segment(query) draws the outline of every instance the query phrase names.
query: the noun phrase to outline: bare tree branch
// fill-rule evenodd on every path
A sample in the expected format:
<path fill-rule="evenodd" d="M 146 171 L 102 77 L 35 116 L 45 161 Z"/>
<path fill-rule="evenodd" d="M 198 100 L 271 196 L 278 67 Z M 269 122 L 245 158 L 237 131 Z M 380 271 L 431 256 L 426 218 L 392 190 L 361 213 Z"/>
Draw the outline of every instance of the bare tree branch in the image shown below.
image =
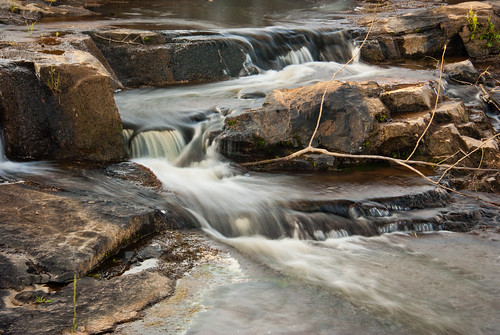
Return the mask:
<path fill-rule="evenodd" d="M 432 123 L 438 106 L 440 94 L 442 77 L 444 64 L 444 58 L 446 51 L 446 45 L 444 45 L 443 51 L 441 59 L 439 78 L 436 98 L 433 110 L 432 109 L 431 117 L 428 124 L 419 138 L 413 150 L 406 160 L 410 160 L 410 159 L 416 151 L 421 141 L 427 132 Z"/>

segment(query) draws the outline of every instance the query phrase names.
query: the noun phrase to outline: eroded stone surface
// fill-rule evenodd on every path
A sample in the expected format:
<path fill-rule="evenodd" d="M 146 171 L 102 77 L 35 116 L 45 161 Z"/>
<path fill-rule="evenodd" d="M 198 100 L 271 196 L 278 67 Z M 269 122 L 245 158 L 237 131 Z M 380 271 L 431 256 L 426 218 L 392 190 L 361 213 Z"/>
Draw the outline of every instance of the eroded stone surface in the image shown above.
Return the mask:
<path fill-rule="evenodd" d="M 141 310 L 150 305 L 171 294 L 173 290 L 173 282 L 168 278 L 158 273 L 146 272 L 118 277 L 107 280 L 99 280 L 88 277 L 77 279 L 76 284 L 76 333 L 85 334 L 95 334 L 110 331 L 119 323 L 133 320 L 138 317 Z M 25 307 L 21 307 L 20 315 L 5 330 L 4 334 L 71 334 L 73 327 L 73 307 L 74 285 L 68 285 L 60 291 L 47 295 L 46 302 L 35 305 L 35 301 Z"/>

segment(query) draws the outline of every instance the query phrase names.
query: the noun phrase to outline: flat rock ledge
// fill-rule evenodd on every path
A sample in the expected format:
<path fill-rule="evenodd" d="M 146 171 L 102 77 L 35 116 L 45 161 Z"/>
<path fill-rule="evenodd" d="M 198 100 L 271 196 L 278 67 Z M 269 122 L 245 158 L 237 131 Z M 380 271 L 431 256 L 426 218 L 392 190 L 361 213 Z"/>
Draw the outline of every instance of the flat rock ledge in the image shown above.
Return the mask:
<path fill-rule="evenodd" d="M 112 330 L 117 324 L 137 318 L 141 310 L 172 293 L 175 279 L 204 253 L 198 249 L 192 251 L 193 246 L 183 243 L 180 234 L 169 234 L 166 241 L 176 241 L 176 248 L 164 257 L 175 251 L 177 258 L 173 263 L 182 263 L 181 269 L 170 268 L 162 272 L 144 272 L 109 278 L 95 274 L 85 278 L 108 258 L 114 265 L 117 252 L 143 238 L 171 231 L 189 220 L 176 213 L 176 209 L 166 204 L 165 191 L 160 191 L 160 184 L 149 170 L 133 163 L 122 163 L 102 169 L 73 169 L 66 173 L 54 171 L 43 177 L 26 180 L 13 180 L 0 182 L 0 196 L 2 241 L 0 247 L 0 334 L 46 334 L 71 333 L 73 326 L 73 280 L 77 277 L 77 333 L 94 334 Z M 140 258 L 159 257 L 166 251 L 159 250 L 155 252 L 144 248 Z"/>

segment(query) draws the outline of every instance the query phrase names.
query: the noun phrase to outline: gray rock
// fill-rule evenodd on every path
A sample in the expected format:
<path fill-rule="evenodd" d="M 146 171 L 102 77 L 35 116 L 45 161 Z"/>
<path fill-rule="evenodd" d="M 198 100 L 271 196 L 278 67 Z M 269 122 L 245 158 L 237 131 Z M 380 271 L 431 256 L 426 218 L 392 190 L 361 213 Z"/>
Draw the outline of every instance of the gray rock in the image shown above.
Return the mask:
<path fill-rule="evenodd" d="M 480 73 L 474 66 L 470 60 L 465 60 L 465 61 L 448 64 L 446 64 L 444 68 L 444 72 L 448 74 L 451 78 L 456 80 L 474 84 L 478 81 Z"/>
<path fill-rule="evenodd" d="M 412 112 L 417 112 L 430 109 L 435 104 L 436 95 L 432 89 L 427 84 L 422 86 L 414 86 L 408 87 L 386 92 L 381 95 L 381 100 L 389 109 L 391 113 Z"/>
<path fill-rule="evenodd" d="M 492 2 L 466 2 L 461 4 L 450 5 L 416 11 L 395 17 L 384 18 L 376 22 L 372 33 L 365 46 L 361 51 L 361 59 L 370 62 L 381 62 L 396 61 L 404 59 L 421 59 L 426 56 L 438 58 L 443 52 L 443 47 L 447 46 L 446 56 L 462 56 L 467 55 L 472 58 L 481 59 L 489 57 L 493 60 L 500 50 L 500 45 L 491 41 L 487 41 L 485 28 L 489 18 L 496 28 L 500 26 L 499 6 Z M 478 20 L 479 26 L 475 32 L 471 32 L 467 19 L 467 12 L 472 8 Z"/>
<path fill-rule="evenodd" d="M 133 320 L 139 317 L 140 311 L 149 305 L 169 296 L 173 291 L 173 282 L 168 278 L 157 273 L 144 272 L 140 273 L 114 278 L 108 280 L 98 280 L 88 277 L 76 280 L 76 333 L 95 334 L 112 331 L 117 324 Z M 40 303 L 34 308 L 25 308 L 7 328 L 3 334 L 71 334 L 73 329 L 74 307 L 73 301 L 74 289 L 73 285 L 68 285 L 60 291 L 48 296 L 50 302 Z"/>
<path fill-rule="evenodd" d="M 320 83 L 314 86 L 303 87 L 298 89 L 274 91 L 268 96 L 262 108 L 245 112 L 239 115 L 227 118 L 224 131 L 219 137 L 219 148 L 224 155 L 239 161 L 244 161 L 254 154 L 273 155 L 281 151 L 292 148 L 304 148 L 309 141 L 317 122 L 322 95 L 327 83 Z M 321 123 L 316 137 L 312 144 L 332 150 L 346 152 L 359 152 L 363 141 L 372 129 L 375 121 L 375 116 L 387 112 L 385 106 L 381 103 L 376 104 L 370 96 L 379 87 L 374 84 L 363 84 L 334 82 L 330 86 L 326 95 Z"/>
<path fill-rule="evenodd" d="M 246 58 L 246 53 L 238 41 L 216 36 L 177 35 L 173 34 L 165 36 L 160 34 L 147 31 L 128 30 L 91 31 L 91 35 L 122 83 L 127 87 L 148 86 L 166 86 L 171 84 L 205 82 L 227 79 L 233 77 L 239 76 Z"/>

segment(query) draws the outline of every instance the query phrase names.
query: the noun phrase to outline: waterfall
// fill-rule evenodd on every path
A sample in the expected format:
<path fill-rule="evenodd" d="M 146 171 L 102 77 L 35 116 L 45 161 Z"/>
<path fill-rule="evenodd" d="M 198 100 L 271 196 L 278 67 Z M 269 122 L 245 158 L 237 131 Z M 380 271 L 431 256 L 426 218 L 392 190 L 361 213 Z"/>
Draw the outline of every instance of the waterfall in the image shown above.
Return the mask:
<path fill-rule="evenodd" d="M 152 130 L 139 132 L 136 134 L 132 129 L 125 129 L 123 132 L 125 143 L 129 143 L 127 147 L 129 155 L 133 158 L 146 157 L 165 158 L 169 161 L 175 160 L 180 154 L 182 150 L 186 145 L 185 141 L 179 130 Z"/>
<path fill-rule="evenodd" d="M 279 55 L 278 60 L 280 64 L 283 68 L 289 65 L 306 63 L 307 62 L 313 62 L 314 60 L 308 48 L 304 46 L 298 50 L 287 52 L 289 53 L 284 56 L 280 56 Z"/>
<path fill-rule="evenodd" d="M 7 160 L 4 152 L 3 139 L 3 134 L 0 130 L 0 164 L 6 161 Z"/>
<path fill-rule="evenodd" d="M 247 51 L 253 65 L 262 70 L 280 70 L 289 65 L 306 63 L 316 61 L 332 61 L 342 63 L 346 61 L 351 57 L 354 46 L 349 32 L 336 30 L 318 29 L 295 29 L 273 28 L 267 28 L 263 29 L 239 29 L 226 32 L 224 35 L 229 41 L 237 41 L 242 44 Z"/>
<path fill-rule="evenodd" d="M 328 79 L 340 67 L 344 57 L 351 58 L 352 47 L 344 35 L 336 32 L 293 31 L 273 28 L 254 30 L 231 31 L 231 37 L 238 35 L 248 50 L 247 63 L 259 68 L 256 75 L 215 83 L 150 90 L 130 90 L 118 93 L 115 97 L 123 120 L 132 128 L 124 131 L 124 137 L 134 161 L 150 168 L 167 190 L 176 194 L 175 207 L 185 215 L 185 224 L 189 222 L 207 233 L 286 277 L 313 284 L 332 300 L 347 301 L 355 312 L 363 311 L 388 324 L 388 328 L 374 333 L 403 333 L 464 334 L 478 334 L 483 316 L 498 310 L 498 294 L 492 295 L 483 290 L 483 282 L 476 284 L 468 274 L 426 252 L 426 239 L 412 234 L 446 229 L 451 199 L 447 193 L 423 182 L 421 178 L 392 170 L 372 174 L 368 171 L 323 175 L 294 175 L 254 173 L 235 166 L 218 155 L 210 141 L 221 131 L 225 115 L 259 107 L 264 103 L 264 96 L 273 89 L 296 87 Z M 340 80 L 369 80 L 381 76 L 398 78 L 405 77 L 409 70 L 390 67 L 381 68 L 358 63 L 348 66 L 339 76 Z M 233 300 L 223 300 L 220 305 L 229 306 L 221 314 L 226 322 Z M 430 78 L 429 72 L 412 70 L 408 76 Z M 358 332 L 349 328 L 341 333 L 371 333 L 361 326 Z M 407 243 L 421 248 L 423 252 L 415 252 Z M 249 302 L 261 308 L 263 301 Z M 205 117 L 193 116 L 195 112 L 204 113 Z M 467 299 L 448 299 L 461 296 L 471 297 Z M 310 323 L 311 314 L 307 314 L 305 323 Z M 232 334 L 232 330 L 213 333 Z M 208 320 L 219 314 L 214 310 Z M 321 334 L 336 333 L 329 329 Z M 488 289 L 498 286 L 486 283 Z M 165 127 L 161 131 L 152 127 Z"/>

